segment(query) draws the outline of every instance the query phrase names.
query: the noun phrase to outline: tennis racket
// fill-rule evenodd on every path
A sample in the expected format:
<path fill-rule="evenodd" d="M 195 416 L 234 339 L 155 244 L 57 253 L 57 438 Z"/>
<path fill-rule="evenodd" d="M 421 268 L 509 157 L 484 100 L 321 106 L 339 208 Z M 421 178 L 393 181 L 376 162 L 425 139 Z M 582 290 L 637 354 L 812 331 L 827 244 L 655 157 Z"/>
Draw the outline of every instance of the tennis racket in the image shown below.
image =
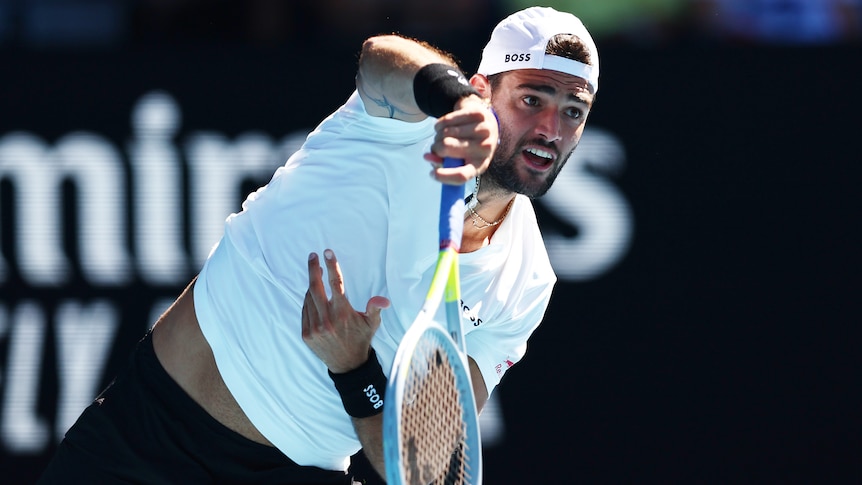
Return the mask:
<path fill-rule="evenodd" d="M 482 476 L 481 447 L 478 416 L 471 382 L 461 318 L 458 255 L 463 229 L 464 206 L 463 187 L 444 184 L 442 188 L 439 229 L 440 233 L 440 249 L 433 278 L 423 306 L 398 347 L 387 387 L 383 428 L 387 483 L 394 485 L 480 485 Z M 434 319 L 441 301 L 445 304 L 446 328 Z M 461 166 L 464 161 L 446 158 L 443 167 Z"/>

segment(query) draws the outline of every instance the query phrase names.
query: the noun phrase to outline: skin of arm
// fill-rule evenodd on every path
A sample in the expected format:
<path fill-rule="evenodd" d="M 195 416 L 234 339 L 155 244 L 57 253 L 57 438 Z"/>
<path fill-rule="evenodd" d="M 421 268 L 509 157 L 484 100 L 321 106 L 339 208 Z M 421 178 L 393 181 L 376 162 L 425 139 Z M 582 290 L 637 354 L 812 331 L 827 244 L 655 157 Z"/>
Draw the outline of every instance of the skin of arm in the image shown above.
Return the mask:
<path fill-rule="evenodd" d="M 412 89 L 414 76 L 424 66 L 432 63 L 455 64 L 442 53 L 427 45 L 410 39 L 395 35 L 383 35 L 369 38 L 363 43 L 356 80 L 357 89 L 365 104 L 367 112 L 373 116 L 393 118 L 409 122 L 419 122 L 427 117 L 416 104 Z"/>
<path fill-rule="evenodd" d="M 446 54 L 425 43 L 395 35 L 382 35 L 367 39 L 362 46 L 356 80 L 357 90 L 364 103 L 366 111 L 373 116 L 391 118 L 407 122 L 423 121 L 427 116 L 417 107 L 413 90 L 413 81 L 416 74 L 422 67 L 434 63 L 442 63 L 457 69 L 456 63 Z M 458 101 L 452 112 L 438 119 L 435 128 L 437 132 L 431 151 L 425 158 L 433 164 L 432 176 L 442 183 L 463 184 L 485 170 L 489 164 L 499 136 L 499 127 L 487 100 L 477 95 L 470 95 Z M 452 157 L 466 160 L 463 167 L 444 169 L 440 167 L 443 157 Z"/>
<path fill-rule="evenodd" d="M 365 363 L 368 358 L 373 336 L 381 322 L 381 312 L 390 305 L 389 299 L 376 295 L 367 302 L 365 312 L 358 312 L 351 306 L 344 293 L 343 275 L 333 251 L 325 250 L 324 257 L 332 298 L 328 299 L 325 292 L 322 269 L 317 254 L 311 253 L 308 264 L 309 284 L 302 310 L 302 339 L 333 373 L 343 373 L 354 369 Z M 354 427 L 367 458 L 381 477 L 385 477 L 382 430 L 383 414 L 365 418 L 352 418 Z M 468 358 L 477 408 L 480 412 L 489 398 L 485 383 L 477 364 L 473 359 Z"/>

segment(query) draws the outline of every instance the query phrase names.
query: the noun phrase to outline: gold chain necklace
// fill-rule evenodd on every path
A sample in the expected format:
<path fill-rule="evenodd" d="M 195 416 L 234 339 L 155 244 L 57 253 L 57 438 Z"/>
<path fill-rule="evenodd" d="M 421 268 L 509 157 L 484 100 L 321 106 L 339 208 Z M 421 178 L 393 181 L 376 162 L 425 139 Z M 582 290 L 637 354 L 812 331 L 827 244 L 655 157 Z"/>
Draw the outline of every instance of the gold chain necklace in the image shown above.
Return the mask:
<path fill-rule="evenodd" d="M 475 228 L 479 229 L 483 229 L 499 225 L 506 217 L 510 211 L 515 199 L 514 196 L 508 203 L 505 211 L 500 218 L 493 222 L 489 222 L 483 218 L 475 211 L 475 207 L 479 205 L 478 196 L 480 177 L 476 175 L 476 182 L 474 190 L 467 202 L 467 207 L 471 213 L 472 223 Z"/>

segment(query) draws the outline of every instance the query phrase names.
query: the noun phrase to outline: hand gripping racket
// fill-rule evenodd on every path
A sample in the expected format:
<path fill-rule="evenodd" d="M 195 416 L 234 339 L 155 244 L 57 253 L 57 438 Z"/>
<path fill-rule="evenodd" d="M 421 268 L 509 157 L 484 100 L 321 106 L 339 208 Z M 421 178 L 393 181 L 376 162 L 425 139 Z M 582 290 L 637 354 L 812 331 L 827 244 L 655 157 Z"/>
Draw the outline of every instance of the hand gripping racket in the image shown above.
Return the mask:
<path fill-rule="evenodd" d="M 387 482 L 391 485 L 472 485 L 481 483 L 482 467 L 478 416 L 471 382 L 461 318 L 458 255 L 463 229 L 464 206 L 463 187 L 443 184 L 440 213 L 440 249 L 434 274 L 423 306 L 397 349 L 386 392 L 387 400 L 384 409 L 383 435 Z M 446 328 L 433 319 L 442 299 L 445 303 Z M 445 159 L 444 167 L 461 166 L 463 160 Z"/>

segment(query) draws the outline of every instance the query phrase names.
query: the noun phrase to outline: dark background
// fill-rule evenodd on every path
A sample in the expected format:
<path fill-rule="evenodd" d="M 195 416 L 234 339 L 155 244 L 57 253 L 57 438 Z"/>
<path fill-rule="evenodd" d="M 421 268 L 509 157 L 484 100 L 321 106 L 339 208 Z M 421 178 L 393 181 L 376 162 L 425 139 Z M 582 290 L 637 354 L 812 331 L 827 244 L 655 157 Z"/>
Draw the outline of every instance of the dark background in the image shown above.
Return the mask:
<path fill-rule="evenodd" d="M 546 320 L 533 337 L 526 359 L 508 373 L 499 392 L 506 433 L 502 443 L 485 449 L 486 483 L 850 483 L 862 480 L 859 331 L 860 155 L 862 49 L 856 29 L 827 43 L 718 34 L 707 29 L 690 8 L 672 22 L 658 20 L 650 29 L 610 33 L 599 39 L 602 67 L 601 90 L 588 124 L 613 132 L 626 148 L 626 169 L 613 180 L 633 208 L 635 231 L 631 249 L 616 267 L 594 280 L 559 282 Z M 345 2 L 298 2 L 253 24 L 254 10 L 237 2 L 180 2 L 186 9 L 167 14 L 142 2 L 127 2 L 118 27 L 97 39 L 70 45 L 29 35 L 21 18 L 0 34 L 0 136 L 16 131 L 33 132 L 49 143 L 76 129 L 96 132 L 122 149 L 130 136 L 129 115 L 136 100 L 153 89 L 165 90 L 178 99 L 184 116 L 178 140 L 194 129 L 215 130 L 232 137 L 252 127 L 277 136 L 313 126 L 351 93 L 358 44 L 365 35 L 394 30 L 426 38 L 455 53 L 470 73 L 492 25 L 508 11 L 503 3 L 464 2 L 483 14 L 462 22 L 414 24 L 416 12 L 372 10 L 365 22 L 343 22 Z M 0 285 L 0 303 L 8 308 L 33 299 L 52 309 L 62 298 L 108 298 L 120 303 L 124 319 L 104 377 L 106 383 L 145 328 L 152 299 L 175 296 L 182 287 L 155 287 L 136 280 L 121 287 L 93 288 L 80 279 L 60 288 L 30 287 L 16 275 L 8 182 L 0 186 L 2 250 L 13 271 Z M 4 483 L 31 483 L 53 450 L 33 455 L 0 450 L 0 477 Z M 50 375 L 44 378 L 42 413 L 50 421 L 54 396 Z M 542 229 L 568 229 L 539 206 Z M 4 393 L 6 341 L 0 331 L 0 393 Z"/>

